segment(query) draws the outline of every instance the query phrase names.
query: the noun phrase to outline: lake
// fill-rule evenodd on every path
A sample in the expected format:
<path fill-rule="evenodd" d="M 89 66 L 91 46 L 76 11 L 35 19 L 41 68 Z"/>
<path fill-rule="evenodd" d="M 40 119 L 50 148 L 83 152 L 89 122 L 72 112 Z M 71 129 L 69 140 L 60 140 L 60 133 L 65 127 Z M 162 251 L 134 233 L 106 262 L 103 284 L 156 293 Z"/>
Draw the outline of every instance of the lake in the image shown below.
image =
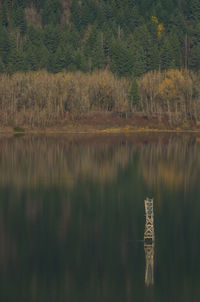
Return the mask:
<path fill-rule="evenodd" d="M 200 233 L 200 137 L 189 134 L 142 134 L 112 135 L 96 135 L 22 136 L 0 137 L 0 301 L 38 302 L 65 301 L 73 302 L 164 301 L 200 301 Z M 153 198 L 154 224 L 155 242 L 146 248 L 144 243 L 145 217 L 144 201 L 146 197 Z"/>

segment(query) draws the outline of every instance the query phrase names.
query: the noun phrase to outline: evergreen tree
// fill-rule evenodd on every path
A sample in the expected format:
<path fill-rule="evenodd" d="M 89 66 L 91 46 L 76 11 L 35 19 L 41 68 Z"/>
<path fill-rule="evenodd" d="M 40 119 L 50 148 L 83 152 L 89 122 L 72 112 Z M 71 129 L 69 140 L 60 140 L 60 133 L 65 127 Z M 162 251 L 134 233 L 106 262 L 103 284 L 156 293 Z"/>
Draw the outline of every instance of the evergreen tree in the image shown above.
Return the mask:
<path fill-rule="evenodd" d="M 44 8 L 46 0 L 33 0 L 29 2 L 32 2 L 34 7 L 36 7 L 38 11 L 39 11 Z"/>
<path fill-rule="evenodd" d="M 132 73 L 133 65 L 133 60 L 131 56 L 131 52 L 127 46 L 122 40 L 118 39 L 113 39 L 111 47 L 110 55 L 111 61 L 111 71 L 116 73 L 121 76 L 124 75 L 129 75 Z"/>
<path fill-rule="evenodd" d="M 138 43 L 139 44 L 135 44 L 133 51 L 133 65 L 132 72 L 133 76 L 137 78 L 144 74 L 147 70 L 147 59 L 145 53 L 145 52 L 142 46 Z"/>
<path fill-rule="evenodd" d="M 82 50 L 80 49 L 79 49 L 75 52 L 74 56 L 74 60 L 76 67 L 77 70 L 80 70 L 85 72 L 89 71 L 89 68 L 87 59 L 84 54 Z"/>
<path fill-rule="evenodd" d="M 66 67 L 66 57 L 64 51 L 65 50 L 61 48 L 63 47 L 58 47 L 55 54 L 55 57 L 54 62 L 55 60 L 54 72 L 59 72 L 65 69 Z"/>
<path fill-rule="evenodd" d="M 0 56 L 0 73 L 4 73 L 6 71 L 5 66 Z"/>
<path fill-rule="evenodd" d="M 130 88 L 128 98 L 129 96 L 129 101 L 131 109 L 132 111 L 133 109 L 133 108 L 138 106 L 139 104 L 140 97 L 138 87 L 137 81 L 135 77 L 133 77 Z"/>
<path fill-rule="evenodd" d="M 191 50 L 189 57 L 189 68 L 195 70 L 195 71 L 199 71 L 200 69 L 200 43 L 198 43 L 198 44 L 194 46 Z"/>
<path fill-rule="evenodd" d="M 50 53 L 55 53 L 59 45 L 61 38 L 61 36 L 60 31 L 58 27 L 55 27 L 51 25 L 49 25 L 45 28 L 44 35 L 44 44 Z"/>
<path fill-rule="evenodd" d="M 28 69 L 27 63 L 25 57 L 25 55 L 22 49 L 15 49 L 13 48 L 10 54 L 9 59 L 9 66 L 10 72 L 25 71 Z"/>
<path fill-rule="evenodd" d="M 95 69 L 101 69 L 105 67 L 106 63 L 106 59 L 104 55 L 103 40 L 103 35 L 102 33 L 98 33 L 96 40 L 96 42 L 91 53 L 92 65 L 92 70 Z"/>
<path fill-rule="evenodd" d="M 200 1 L 198 0 L 190 0 L 189 3 L 190 14 L 189 17 L 196 22 L 199 22 L 200 20 Z"/>
<path fill-rule="evenodd" d="M 72 25 L 69 32 L 68 36 L 68 40 L 74 49 L 78 49 L 81 45 L 81 36 L 79 32 L 76 27 Z"/>
<path fill-rule="evenodd" d="M 5 4 L 4 4 L 2 8 L 2 11 L 0 15 L 0 21 L 2 26 L 6 28 L 8 27 L 8 21 L 7 10 Z"/>
<path fill-rule="evenodd" d="M 77 0 L 72 0 L 71 9 L 71 15 L 72 23 L 79 32 L 81 28 L 81 2 Z"/>
<path fill-rule="evenodd" d="M 27 26 L 25 18 L 24 10 L 22 6 L 17 6 L 12 9 L 12 13 L 11 14 L 13 23 L 15 27 L 19 28 L 22 34 L 24 34 L 26 31 L 26 26 Z"/>
<path fill-rule="evenodd" d="M 176 67 L 174 54 L 173 49 L 173 48 L 168 37 L 164 39 L 161 49 L 161 53 L 160 57 L 161 59 L 160 66 L 162 70 L 164 70 L 171 69 Z"/>
<path fill-rule="evenodd" d="M 11 45 L 8 33 L 5 29 L 1 28 L 0 29 L 0 57 L 2 58 L 3 64 L 7 65 L 9 60 L 9 54 L 11 49 Z"/>
<path fill-rule="evenodd" d="M 151 32 L 147 29 L 147 25 L 144 25 L 137 28 L 134 33 L 134 38 L 136 41 L 141 47 L 143 51 L 143 55 L 145 55 L 146 69 L 146 71 L 150 70 L 154 70 L 159 68 L 159 44 L 158 40 L 156 36 L 157 34 L 157 30 L 156 26 L 152 25 L 152 23 L 149 23 Z"/>
<path fill-rule="evenodd" d="M 60 0 L 46 0 L 45 3 L 44 7 L 42 11 L 42 17 L 43 25 L 51 24 L 54 25 L 58 25 L 60 22 L 61 17 L 62 5 Z"/>
<path fill-rule="evenodd" d="M 97 15 L 97 2 L 94 0 L 86 0 L 82 3 L 81 18 L 81 24 L 83 28 L 87 26 L 89 24 L 93 24 L 95 22 Z"/>
<path fill-rule="evenodd" d="M 67 44 L 64 49 L 65 63 L 65 68 L 70 71 L 74 71 L 76 69 L 74 60 L 74 56 L 73 56 L 75 51 L 74 51 L 73 47 L 69 44 Z"/>

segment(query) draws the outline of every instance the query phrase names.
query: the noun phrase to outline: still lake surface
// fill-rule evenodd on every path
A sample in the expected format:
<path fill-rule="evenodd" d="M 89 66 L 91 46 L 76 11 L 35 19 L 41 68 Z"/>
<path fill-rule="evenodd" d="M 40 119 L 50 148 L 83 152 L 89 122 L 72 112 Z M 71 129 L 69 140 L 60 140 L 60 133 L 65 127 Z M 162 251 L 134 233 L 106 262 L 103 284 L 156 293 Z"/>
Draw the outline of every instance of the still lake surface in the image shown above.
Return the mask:
<path fill-rule="evenodd" d="M 35 302 L 67 301 L 71 302 L 164 301 L 200 301 L 200 137 L 187 134 L 134 134 L 136 135 L 32 136 L 0 137 L 0 301 Z M 155 243 L 152 247 L 150 263 L 148 263 L 143 240 L 145 223 L 144 200 L 147 196 L 154 198 L 154 213 Z M 148 281 L 145 277 L 148 264 L 152 270 Z"/>

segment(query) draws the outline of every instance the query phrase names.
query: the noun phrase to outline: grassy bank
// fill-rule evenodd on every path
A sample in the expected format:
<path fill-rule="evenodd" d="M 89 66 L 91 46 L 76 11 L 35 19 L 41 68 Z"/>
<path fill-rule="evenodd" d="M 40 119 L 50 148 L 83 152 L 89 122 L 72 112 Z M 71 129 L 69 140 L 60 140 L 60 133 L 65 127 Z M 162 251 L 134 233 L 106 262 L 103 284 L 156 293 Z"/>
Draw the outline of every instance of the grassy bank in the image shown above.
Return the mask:
<path fill-rule="evenodd" d="M 200 125 L 200 82 L 197 75 L 188 71 L 171 70 L 166 72 L 149 72 L 139 79 L 121 78 L 117 78 L 108 70 L 91 73 L 64 73 L 52 74 L 45 71 L 12 74 L 12 76 L 4 74 L 0 74 L 0 126 L 2 131 L 11 131 L 18 132 L 44 130 L 48 131 L 81 132 L 86 132 L 99 131 L 107 129 L 111 131 L 128 131 L 156 129 L 161 130 L 186 129 L 197 129 Z"/>

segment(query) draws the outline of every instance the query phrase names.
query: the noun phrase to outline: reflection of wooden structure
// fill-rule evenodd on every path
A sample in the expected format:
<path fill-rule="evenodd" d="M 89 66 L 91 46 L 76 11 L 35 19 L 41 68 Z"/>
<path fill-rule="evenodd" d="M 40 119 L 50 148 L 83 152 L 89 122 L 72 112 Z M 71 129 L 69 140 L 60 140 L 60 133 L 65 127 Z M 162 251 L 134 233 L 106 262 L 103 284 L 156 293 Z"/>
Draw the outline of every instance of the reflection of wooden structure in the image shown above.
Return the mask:
<path fill-rule="evenodd" d="M 154 246 L 155 242 L 154 225 L 154 220 L 153 203 L 153 199 L 146 198 L 145 202 L 144 200 L 145 206 L 145 216 L 146 218 L 144 236 L 144 248 L 146 261 L 145 278 L 145 283 L 148 287 L 149 286 L 154 284 Z"/>

